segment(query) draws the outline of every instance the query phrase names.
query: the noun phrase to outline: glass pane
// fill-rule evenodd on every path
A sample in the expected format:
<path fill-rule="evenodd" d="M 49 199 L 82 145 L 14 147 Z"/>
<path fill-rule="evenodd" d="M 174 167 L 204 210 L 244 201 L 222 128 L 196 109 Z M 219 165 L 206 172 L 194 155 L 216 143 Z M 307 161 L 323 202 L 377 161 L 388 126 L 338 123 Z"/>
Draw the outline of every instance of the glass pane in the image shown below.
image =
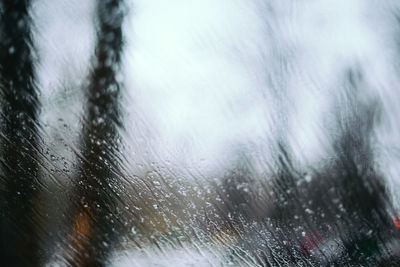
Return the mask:
<path fill-rule="evenodd" d="M 35 1 L 22 0 L 0 2 L 0 266 L 395 266 L 400 264 L 400 125 L 398 43 L 400 5 L 394 0 L 383 3 L 375 1 L 211 0 L 173 0 Z"/>

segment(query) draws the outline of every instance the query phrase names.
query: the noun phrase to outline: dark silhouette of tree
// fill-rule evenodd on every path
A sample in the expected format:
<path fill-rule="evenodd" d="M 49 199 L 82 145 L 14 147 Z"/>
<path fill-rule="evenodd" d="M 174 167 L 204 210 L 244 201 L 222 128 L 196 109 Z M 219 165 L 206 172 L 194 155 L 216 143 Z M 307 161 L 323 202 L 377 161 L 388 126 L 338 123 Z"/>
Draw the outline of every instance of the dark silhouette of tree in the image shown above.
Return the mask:
<path fill-rule="evenodd" d="M 123 39 L 121 27 L 123 16 L 121 0 L 99 0 L 97 4 L 98 24 L 97 42 L 93 67 L 86 93 L 87 102 L 84 126 L 81 141 L 80 168 L 79 166 L 76 188 L 73 198 L 76 203 L 73 221 L 73 229 L 70 241 L 74 249 L 69 256 L 70 260 L 74 265 L 85 266 L 100 266 L 106 263 L 112 242 L 116 240 L 119 227 L 119 219 L 116 215 L 117 197 L 115 190 L 117 186 L 117 176 L 119 159 L 117 153 L 119 139 L 118 130 L 122 125 L 119 105 L 120 91 L 120 85 L 116 77 L 119 70 L 121 53 L 123 45 Z"/>
<path fill-rule="evenodd" d="M 1 131 L 0 135 L 1 145 L 0 204 L 0 249 L 2 266 L 39 266 L 39 249 L 38 218 L 35 204 L 38 200 L 39 186 L 37 182 L 39 178 L 38 149 L 38 129 L 39 103 L 37 90 L 35 83 L 34 64 L 32 58 L 32 49 L 30 28 L 31 20 L 29 13 L 30 0 L 20 0 L 16 1 L 2 1 L 0 5 L 1 18 L 0 31 L 0 51 Z"/>
<path fill-rule="evenodd" d="M 399 238 L 399 233 L 393 224 L 391 217 L 394 211 L 382 174 L 376 161 L 372 137 L 374 128 L 379 121 L 379 102 L 362 98 L 362 75 L 350 69 L 345 75 L 346 94 L 339 101 L 334 113 L 336 131 L 326 137 L 326 141 L 331 143 L 333 148 L 332 155 L 326 163 L 316 166 L 305 175 L 296 169 L 288 149 L 279 144 L 277 175 L 273 177 L 268 185 L 273 193 L 270 198 L 273 205 L 269 207 L 269 215 L 264 224 L 241 234 L 246 237 L 241 241 L 244 248 L 254 254 L 261 265 L 268 265 L 272 261 L 280 262 L 281 258 L 286 258 L 286 263 L 300 264 L 313 265 L 349 265 L 353 266 L 362 265 L 381 264 L 397 256 L 387 248 L 385 243 Z M 341 240 L 343 251 L 333 251 L 329 257 L 323 255 L 327 251 L 321 251 L 321 258 L 315 257 L 308 258 L 310 252 L 306 247 L 313 247 L 316 254 L 321 244 L 331 240 Z M 304 236 L 293 230 L 300 229 Z M 284 230 L 277 231 L 277 227 Z M 279 252 L 279 259 L 275 257 Z"/>

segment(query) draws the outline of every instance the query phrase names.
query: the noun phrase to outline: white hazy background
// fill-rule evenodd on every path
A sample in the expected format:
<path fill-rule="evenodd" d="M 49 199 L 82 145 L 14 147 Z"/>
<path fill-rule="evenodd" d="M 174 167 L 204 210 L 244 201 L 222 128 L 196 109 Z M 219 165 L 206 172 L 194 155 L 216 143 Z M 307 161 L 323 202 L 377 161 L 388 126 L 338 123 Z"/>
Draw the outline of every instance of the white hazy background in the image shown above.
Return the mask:
<path fill-rule="evenodd" d="M 260 172 L 268 168 L 267 163 L 273 159 L 277 139 L 287 141 L 300 167 L 305 168 L 327 159 L 331 149 L 327 139 L 332 133 L 329 127 L 334 101 L 344 90 L 344 73 L 351 68 L 361 68 L 365 86 L 360 89 L 363 98 L 380 100 L 383 105 L 383 119 L 375 134 L 379 162 L 389 181 L 389 186 L 397 203 L 400 184 L 399 140 L 400 124 L 398 46 L 399 23 L 393 13 L 400 8 L 398 1 L 356 0 L 313 0 L 309 1 L 281 0 L 139 0 L 126 2 L 128 13 L 125 19 L 124 30 L 126 40 L 122 74 L 124 95 L 123 100 L 125 126 L 123 151 L 127 171 L 139 174 L 153 163 L 184 173 L 189 169 L 201 173 L 206 177 L 221 172 L 235 160 L 238 152 L 244 152 L 255 161 L 256 169 Z M 95 39 L 94 16 L 95 1 L 61 0 L 46 1 L 36 0 L 32 12 L 36 27 L 34 38 L 40 61 L 37 73 L 43 101 L 42 119 L 45 135 L 56 154 L 73 160 L 72 150 L 76 149 L 82 114 L 82 87 L 88 72 Z"/>

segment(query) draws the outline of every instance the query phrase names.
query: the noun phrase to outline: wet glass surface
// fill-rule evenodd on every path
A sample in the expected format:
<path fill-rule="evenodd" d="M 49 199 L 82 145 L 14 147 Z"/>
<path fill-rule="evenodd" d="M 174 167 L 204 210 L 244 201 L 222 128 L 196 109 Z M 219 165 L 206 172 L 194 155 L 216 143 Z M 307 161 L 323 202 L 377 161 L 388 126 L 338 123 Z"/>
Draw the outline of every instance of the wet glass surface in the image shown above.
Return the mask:
<path fill-rule="evenodd" d="M 400 152 L 399 58 L 400 4 L 393 0 L 382 2 L 378 1 L 208 0 L 173 0 L 35 1 L 22 0 L 0 2 L 0 266 L 400 266 Z"/>

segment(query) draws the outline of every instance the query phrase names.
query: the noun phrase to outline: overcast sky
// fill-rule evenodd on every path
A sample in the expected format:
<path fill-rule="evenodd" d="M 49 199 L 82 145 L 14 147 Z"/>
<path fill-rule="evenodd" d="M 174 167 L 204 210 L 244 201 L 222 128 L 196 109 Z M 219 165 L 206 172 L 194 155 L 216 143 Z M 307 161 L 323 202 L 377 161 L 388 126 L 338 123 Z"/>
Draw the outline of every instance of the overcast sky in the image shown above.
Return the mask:
<path fill-rule="evenodd" d="M 325 141 L 329 130 L 329 115 L 334 101 L 343 91 L 343 74 L 350 68 L 360 68 L 365 75 L 367 87 L 361 89 L 366 98 L 382 99 L 386 112 L 384 124 L 377 130 L 380 145 L 385 148 L 397 145 L 399 139 L 396 122 L 399 114 L 396 99 L 397 70 L 393 60 L 396 55 L 394 36 L 397 30 L 394 19 L 388 12 L 395 5 L 384 5 L 379 1 L 343 0 L 313 1 L 207 0 L 139 0 L 126 3 L 129 11 L 124 24 L 126 43 L 121 78 L 124 83 L 123 107 L 125 112 L 124 152 L 133 171 L 141 162 L 167 164 L 176 168 L 195 168 L 208 173 L 229 165 L 239 151 L 244 151 L 259 159 L 268 160 L 277 137 L 287 141 L 299 162 L 305 166 L 314 164 L 326 156 L 330 148 Z M 90 58 L 93 54 L 94 36 L 94 1 L 63 0 L 43 1 L 35 1 L 33 13 L 36 26 L 35 39 L 40 61 L 38 75 L 44 103 L 42 117 L 49 135 L 74 141 L 78 133 L 82 102 L 82 83 L 87 76 Z M 389 166 L 392 177 L 396 176 L 395 168 Z M 65 124 L 66 132 L 60 132 L 58 128 Z"/>

